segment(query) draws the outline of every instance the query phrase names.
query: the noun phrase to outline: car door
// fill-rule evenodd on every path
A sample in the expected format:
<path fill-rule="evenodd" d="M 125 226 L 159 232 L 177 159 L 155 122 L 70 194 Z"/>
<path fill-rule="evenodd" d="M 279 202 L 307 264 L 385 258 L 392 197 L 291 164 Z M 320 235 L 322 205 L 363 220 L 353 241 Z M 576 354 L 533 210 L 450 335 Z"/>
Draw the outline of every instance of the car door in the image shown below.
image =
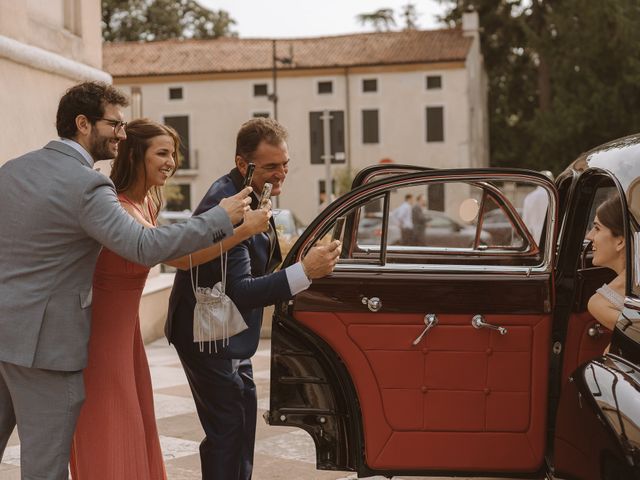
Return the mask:
<path fill-rule="evenodd" d="M 341 258 L 332 275 L 314 281 L 309 289 L 276 308 L 272 330 L 272 352 L 270 408 L 265 417 L 270 424 L 303 427 L 315 439 L 318 469 L 355 470 L 361 475 L 492 473 L 504 475 L 536 472 L 542 470 L 546 441 L 547 385 L 554 296 L 552 270 L 555 243 L 557 194 L 552 183 L 542 175 L 530 171 L 506 169 L 424 171 L 397 175 L 389 173 L 379 180 L 366 181 L 330 205 L 308 228 L 285 261 L 285 267 L 300 259 L 312 245 L 323 243 L 337 217 L 346 217 Z M 446 215 L 475 232 L 471 244 L 463 247 L 454 244 L 392 245 L 387 239 L 392 226 L 389 213 L 410 195 L 428 194 L 430 188 L 445 193 Z M 540 185 L 548 196 L 546 239 L 538 245 L 517 213 L 525 195 Z M 513 230 L 508 242 L 486 241 L 489 234 L 482 229 L 483 217 L 495 209 L 502 209 Z M 366 235 L 360 225 L 372 219 L 380 235 Z"/>
<path fill-rule="evenodd" d="M 636 366 L 620 352 L 620 342 L 625 340 L 622 330 L 612 333 L 596 321 L 587 309 L 587 302 L 600 286 L 612 280 L 616 274 L 608 268 L 592 265 L 591 243 L 584 241 L 586 232 L 591 228 L 598 206 L 606 199 L 616 195 L 625 200 L 625 193 L 614 176 L 609 171 L 592 168 L 581 173 L 574 183 L 573 189 L 567 199 L 566 212 L 557 262 L 558 283 L 553 342 L 559 355 L 552 357 L 552 369 L 561 373 L 551 387 L 560 396 L 555 417 L 553 447 L 556 473 L 563 478 L 578 478 L 586 480 L 638 478 L 638 426 L 640 422 L 640 404 L 638 398 L 638 371 Z M 634 309 L 625 308 L 620 320 L 634 318 Z M 611 355 L 602 356 L 611 341 Z M 627 234 L 627 244 L 631 245 L 631 236 Z M 632 226 L 628 224 L 625 230 L 630 231 Z M 629 326 L 635 325 L 629 319 Z M 636 465 L 635 471 L 630 465 Z"/>

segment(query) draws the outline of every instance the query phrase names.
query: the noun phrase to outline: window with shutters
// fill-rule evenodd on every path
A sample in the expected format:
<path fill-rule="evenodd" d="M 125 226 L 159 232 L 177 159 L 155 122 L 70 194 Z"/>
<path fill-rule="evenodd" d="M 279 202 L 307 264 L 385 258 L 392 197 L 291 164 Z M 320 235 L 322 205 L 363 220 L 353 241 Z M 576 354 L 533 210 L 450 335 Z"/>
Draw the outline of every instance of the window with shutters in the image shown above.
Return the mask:
<path fill-rule="evenodd" d="M 183 88 L 181 87 L 170 87 L 169 90 L 169 99 L 172 100 L 178 100 L 183 99 Z"/>
<path fill-rule="evenodd" d="M 426 142 L 444 142 L 444 107 L 439 106 L 437 107 L 426 107 Z"/>
<path fill-rule="evenodd" d="M 185 115 L 181 116 L 164 116 L 164 123 L 175 129 L 179 136 L 181 141 L 180 152 L 180 164 L 179 169 L 186 169 L 195 168 L 195 166 L 190 163 L 190 153 L 189 146 L 190 142 L 189 131 L 189 117 Z"/>
<path fill-rule="evenodd" d="M 329 94 L 333 93 L 333 81 L 319 81 L 317 85 L 317 90 L 318 94 Z"/>
<path fill-rule="evenodd" d="M 366 93 L 369 92 L 377 92 L 378 88 L 377 87 L 377 79 L 363 79 L 362 82 L 362 91 Z"/>
<path fill-rule="evenodd" d="M 253 95 L 256 96 L 267 96 L 268 94 L 268 87 L 266 83 L 262 83 L 260 84 L 254 84 L 253 87 Z"/>
<path fill-rule="evenodd" d="M 363 135 L 362 140 L 363 144 L 375 144 L 379 143 L 379 114 L 377 109 L 371 109 L 367 110 L 362 110 L 362 131 Z"/>
<path fill-rule="evenodd" d="M 442 77 L 439 75 L 430 75 L 426 77 L 426 87 L 428 90 L 441 89 L 442 87 Z"/>

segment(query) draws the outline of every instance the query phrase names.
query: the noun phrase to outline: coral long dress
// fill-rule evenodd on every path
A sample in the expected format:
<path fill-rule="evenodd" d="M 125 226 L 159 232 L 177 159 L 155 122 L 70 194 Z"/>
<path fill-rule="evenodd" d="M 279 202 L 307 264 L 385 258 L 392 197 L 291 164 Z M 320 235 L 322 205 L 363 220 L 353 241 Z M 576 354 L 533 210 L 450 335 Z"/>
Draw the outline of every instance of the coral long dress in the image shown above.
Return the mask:
<path fill-rule="evenodd" d="M 93 281 L 92 328 L 89 344 L 88 364 L 84 372 L 86 398 L 79 417 L 72 446 L 71 471 L 73 480 L 160 480 L 166 478 L 155 417 L 151 378 L 140 330 L 138 310 L 149 268 L 127 261 L 104 247 L 98 259 Z M 119 197 L 123 203 L 127 199 Z"/>

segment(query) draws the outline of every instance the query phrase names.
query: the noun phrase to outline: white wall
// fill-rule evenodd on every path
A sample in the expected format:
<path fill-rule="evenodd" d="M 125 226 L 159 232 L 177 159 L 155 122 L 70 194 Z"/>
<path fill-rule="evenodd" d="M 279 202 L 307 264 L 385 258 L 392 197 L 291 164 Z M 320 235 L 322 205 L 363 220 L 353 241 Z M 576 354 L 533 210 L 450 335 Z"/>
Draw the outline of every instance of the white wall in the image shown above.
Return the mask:
<path fill-rule="evenodd" d="M 83 79 L 94 79 L 110 81 L 110 76 L 100 70 L 102 59 L 102 49 L 100 25 L 100 0 L 94 0 L 0 0 L 0 110 L 5 113 L 0 119 L 0 127 L 4 140 L 0 145 L 0 165 L 8 160 L 28 151 L 42 146 L 51 139 L 56 138 L 55 115 L 59 99 L 66 89 Z"/>

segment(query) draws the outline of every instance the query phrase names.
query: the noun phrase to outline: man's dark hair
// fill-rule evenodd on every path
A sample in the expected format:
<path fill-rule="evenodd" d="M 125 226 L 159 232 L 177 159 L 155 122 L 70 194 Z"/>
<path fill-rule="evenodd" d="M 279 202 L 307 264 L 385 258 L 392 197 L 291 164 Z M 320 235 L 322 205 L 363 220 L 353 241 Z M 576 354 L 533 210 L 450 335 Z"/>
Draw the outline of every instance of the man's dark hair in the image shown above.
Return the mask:
<path fill-rule="evenodd" d="M 73 139 L 77 133 L 77 128 L 75 120 L 78 115 L 85 115 L 93 125 L 94 123 L 103 117 L 105 105 L 111 104 L 126 107 L 129 103 L 127 98 L 124 94 L 114 87 L 102 82 L 84 82 L 69 88 L 60 100 L 56 117 L 56 126 L 59 137 Z"/>
<path fill-rule="evenodd" d="M 241 157 L 248 161 L 251 160 L 261 141 L 264 141 L 273 146 L 278 146 L 287 140 L 288 134 L 287 130 L 279 123 L 275 119 L 259 117 L 245 122 L 241 127 L 237 135 L 236 148 L 236 155 Z"/>

